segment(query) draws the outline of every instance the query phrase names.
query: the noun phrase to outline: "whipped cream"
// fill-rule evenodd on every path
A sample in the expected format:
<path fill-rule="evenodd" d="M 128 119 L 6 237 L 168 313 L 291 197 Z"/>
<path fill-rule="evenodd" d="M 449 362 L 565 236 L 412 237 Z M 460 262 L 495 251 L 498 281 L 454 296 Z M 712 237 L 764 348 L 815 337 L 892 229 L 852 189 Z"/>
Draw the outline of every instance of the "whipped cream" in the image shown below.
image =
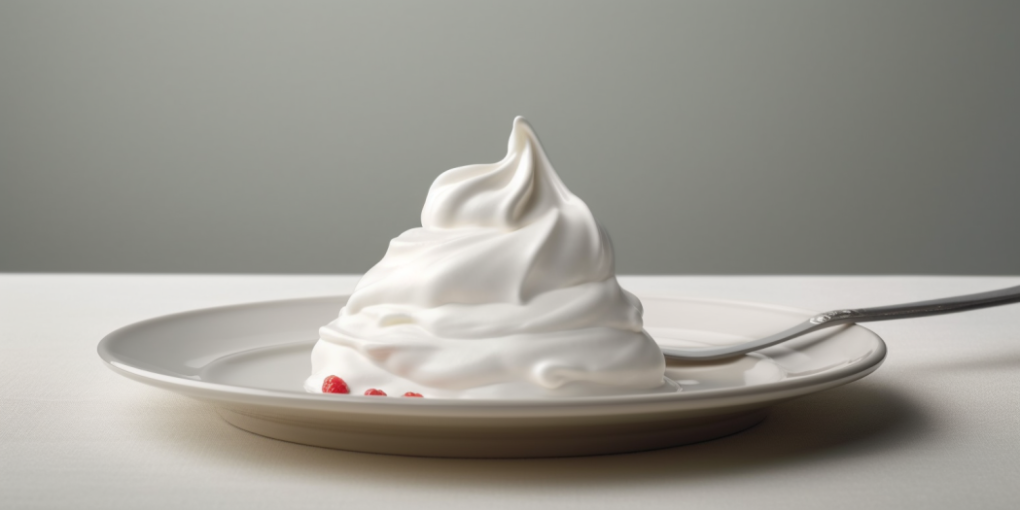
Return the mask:
<path fill-rule="evenodd" d="M 344 378 L 354 395 L 373 387 L 395 396 L 410 391 L 441 398 L 526 398 L 590 396 L 675 391 L 677 385 L 664 377 L 665 362 L 660 349 L 643 329 L 641 302 L 616 282 L 612 242 L 583 201 L 571 194 L 555 172 L 531 127 L 522 117 L 515 118 L 506 156 L 497 163 L 458 167 L 442 173 L 431 186 L 421 216 L 422 227 L 411 229 L 392 240 L 384 258 L 363 276 L 338 318 L 320 329 L 320 339 L 312 351 L 312 374 L 304 383 L 308 392 L 321 392 L 322 381 L 331 374 Z"/>

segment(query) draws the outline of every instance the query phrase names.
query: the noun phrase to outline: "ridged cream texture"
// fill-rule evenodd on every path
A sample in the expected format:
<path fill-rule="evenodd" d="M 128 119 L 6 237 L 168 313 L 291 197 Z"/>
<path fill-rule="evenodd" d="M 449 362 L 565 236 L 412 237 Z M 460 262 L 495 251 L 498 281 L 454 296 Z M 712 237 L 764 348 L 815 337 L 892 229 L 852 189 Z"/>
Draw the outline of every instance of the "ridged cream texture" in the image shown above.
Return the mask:
<path fill-rule="evenodd" d="M 363 277 L 337 319 L 322 328 L 312 355 L 312 375 L 304 385 L 309 392 L 320 392 L 323 379 L 332 374 L 345 379 L 354 395 L 375 387 L 395 396 L 411 391 L 442 398 L 531 398 L 612 395 L 676 390 L 664 376 L 664 359 L 658 346 L 643 330 L 640 300 L 620 287 L 615 277 L 612 244 L 584 202 L 571 193 L 556 174 L 530 125 L 520 116 L 514 122 L 506 157 L 497 163 L 465 166 L 445 171 L 432 184 L 421 215 L 422 227 L 411 229 L 392 240 L 384 258 Z"/>

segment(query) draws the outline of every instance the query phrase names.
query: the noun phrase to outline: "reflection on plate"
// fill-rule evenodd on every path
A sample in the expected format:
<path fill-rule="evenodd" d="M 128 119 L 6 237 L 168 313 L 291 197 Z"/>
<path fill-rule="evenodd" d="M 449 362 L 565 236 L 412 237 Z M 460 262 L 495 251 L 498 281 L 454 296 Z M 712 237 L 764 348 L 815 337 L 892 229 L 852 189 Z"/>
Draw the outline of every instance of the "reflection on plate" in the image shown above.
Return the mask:
<path fill-rule="evenodd" d="M 477 400 L 368 398 L 360 396 L 306 394 L 301 386 L 310 369 L 310 353 L 319 327 L 334 318 L 347 296 L 258 303 L 200 310 L 147 320 L 112 332 L 98 344 L 99 355 L 111 369 L 127 377 L 212 403 L 224 419 L 235 426 L 264 436 L 305 444 L 358 451 L 413 455 L 467 457 L 540 457 L 614 453 L 668 447 L 716 438 L 743 430 L 763 420 L 769 408 L 778 402 L 856 380 L 875 370 L 886 355 L 885 345 L 877 335 L 859 326 L 832 328 L 732 360 L 669 364 L 666 375 L 680 384 L 680 393 L 540 400 Z M 719 300 L 643 296 L 646 329 L 663 346 L 711 346 L 745 342 L 787 328 L 815 313 L 770 305 Z"/>

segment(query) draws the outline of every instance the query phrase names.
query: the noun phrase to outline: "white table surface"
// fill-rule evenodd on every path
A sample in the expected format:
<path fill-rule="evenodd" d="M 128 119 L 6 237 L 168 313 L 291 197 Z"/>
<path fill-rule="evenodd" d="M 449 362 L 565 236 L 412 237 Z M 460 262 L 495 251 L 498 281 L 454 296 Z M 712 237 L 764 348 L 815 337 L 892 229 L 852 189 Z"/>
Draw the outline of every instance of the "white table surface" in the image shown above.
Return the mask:
<path fill-rule="evenodd" d="M 664 507 L 765 509 L 828 508 L 1020 508 L 1020 304 L 954 315 L 868 325 L 889 343 L 889 359 L 876 373 L 849 385 L 777 406 L 767 422 L 735 436 L 690 446 L 627 455 L 543 460 L 470 460 L 413 458 L 344 452 L 280 442 L 241 431 L 223 422 L 208 405 L 123 378 L 104 368 L 94 350 L 99 339 L 113 329 L 149 317 L 195 308 L 242 302 L 346 293 L 358 279 L 348 276 L 11 275 L 0 275 L 0 507 L 5 508 L 393 508 L 421 509 L 496 508 L 643 508 Z M 888 304 L 974 292 L 1020 284 L 1018 277 L 622 277 L 623 285 L 634 291 L 761 301 L 817 310 Z"/>

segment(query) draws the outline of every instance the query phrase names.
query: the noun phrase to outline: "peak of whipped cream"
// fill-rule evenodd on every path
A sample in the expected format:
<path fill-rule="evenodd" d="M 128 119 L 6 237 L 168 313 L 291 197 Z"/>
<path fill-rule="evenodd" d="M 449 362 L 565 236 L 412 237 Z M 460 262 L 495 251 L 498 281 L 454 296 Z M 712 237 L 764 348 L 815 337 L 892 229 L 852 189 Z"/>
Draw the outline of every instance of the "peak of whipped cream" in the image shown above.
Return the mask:
<path fill-rule="evenodd" d="M 439 398 L 537 398 L 675 391 L 675 385 L 664 377 L 664 359 L 657 345 L 642 329 L 640 301 L 620 287 L 614 275 L 612 243 L 584 202 L 571 193 L 556 174 L 531 126 L 521 117 L 515 118 L 506 156 L 497 163 L 462 166 L 444 172 L 432 184 L 421 215 L 422 227 L 411 229 L 392 240 L 384 258 L 364 276 L 337 319 L 322 328 L 312 355 L 312 375 L 304 385 L 309 392 L 320 392 L 322 381 L 331 374 L 344 378 L 356 395 L 371 387 L 381 389 L 392 395 L 412 391 Z"/>
<path fill-rule="evenodd" d="M 583 203 L 567 189 L 553 169 L 534 131 L 523 117 L 516 117 L 513 123 L 506 156 L 496 164 L 481 164 L 459 167 L 445 172 L 436 179 L 431 187 L 421 215 L 422 226 L 427 229 L 494 228 L 511 231 L 524 227 L 554 211 L 585 212 L 576 219 L 585 220 L 585 228 L 595 229 L 595 221 Z"/>

